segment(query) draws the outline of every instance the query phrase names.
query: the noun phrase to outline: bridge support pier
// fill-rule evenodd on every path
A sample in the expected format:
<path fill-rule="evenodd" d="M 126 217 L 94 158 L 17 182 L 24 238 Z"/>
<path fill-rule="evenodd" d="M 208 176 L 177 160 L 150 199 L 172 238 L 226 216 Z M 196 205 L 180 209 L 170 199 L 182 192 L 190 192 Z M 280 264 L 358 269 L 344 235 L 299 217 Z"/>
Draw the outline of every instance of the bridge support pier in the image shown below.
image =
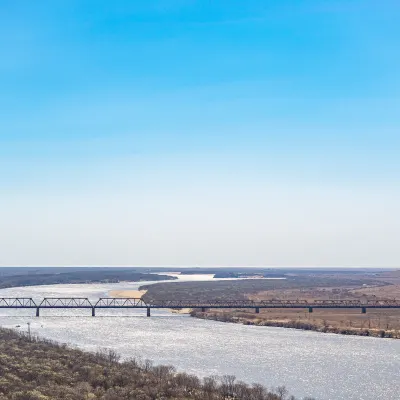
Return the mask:
<path fill-rule="evenodd" d="M 313 308 L 311 307 L 308 308 L 309 313 L 312 313 L 313 312 Z"/>
<path fill-rule="evenodd" d="M 260 311 L 259 307 L 256 307 L 255 309 L 255 313 L 259 314 L 260 312 Z"/>
<path fill-rule="evenodd" d="M 147 317 L 150 317 L 151 315 L 151 310 L 148 306 L 147 311 Z"/>
<path fill-rule="evenodd" d="M 201 310 L 201 312 L 204 312 L 202 313 L 206 312 L 206 308 L 204 307 L 202 307 Z"/>
<path fill-rule="evenodd" d="M 366 314 L 366 307 L 362 307 L 362 314 Z"/>
<path fill-rule="evenodd" d="M 39 317 L 40 315 L 40 309 L 38 306 L 36 309 L 36 317 Z"/>
<path fill-rule="evenodd" d="M 96 308 L 92 307 L 92 317 L 95 317 L 95 309 Z"/>

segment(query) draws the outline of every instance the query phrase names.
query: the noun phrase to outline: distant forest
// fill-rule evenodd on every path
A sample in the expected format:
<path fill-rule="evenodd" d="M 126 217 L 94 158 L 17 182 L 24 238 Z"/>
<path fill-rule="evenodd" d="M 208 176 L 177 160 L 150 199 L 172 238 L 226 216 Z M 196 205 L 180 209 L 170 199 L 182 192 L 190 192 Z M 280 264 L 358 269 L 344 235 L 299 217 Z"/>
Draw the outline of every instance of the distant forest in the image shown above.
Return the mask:
<path fill-rule="evenodd" d="M 0 268 L 0 288 L 6 288 L 24 286 L 62 284 L 102 283 L 113 283 L 123 281 L 135 281 L 133 282 L 146 281 L 170 280 L 175 278 L 169 276 L 138 272 L 137 270 L 133 269 L 101 268 L 97 269 L 93 268 L 83 268 L 79 269 L 71 268 L 43 268 L 37 269 L 28 267 L 25 271 L 24 268 Z"/>

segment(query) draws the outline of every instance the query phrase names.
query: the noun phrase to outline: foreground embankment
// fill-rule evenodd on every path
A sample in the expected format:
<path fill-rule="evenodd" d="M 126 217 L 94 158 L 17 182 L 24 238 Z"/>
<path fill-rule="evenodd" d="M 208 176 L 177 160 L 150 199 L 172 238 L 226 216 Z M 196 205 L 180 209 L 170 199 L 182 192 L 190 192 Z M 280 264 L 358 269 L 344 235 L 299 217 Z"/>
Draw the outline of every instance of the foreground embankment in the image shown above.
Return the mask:
<path fill-rule="evenodd" d="M 270 392 L 260 385 L 254 384 L 250 386 L 241 382 L 237 382 L 233 376 L 226 376 L 219 378 L 211 377 L 201 380 L 195 376 L 176 371 L 172 366 L 153 366 L 150 360 L 130 359 L 129 361 L 119 362 L 119 357 L 114 351 L 90 353 L 68 347 L 49 341 L 29 337 L 11 330 L 0 328 L 0 400 L 85 400 L 89 399 L 114 400 L 190 399 L 226 400 L 224 399 L 275 400 L 290 398 L 284 386 Z"/>
<path fill-rule="evenodd" d="M 238 323 L 248 325 L 264 326 L 290 328 L 313 331 L 324 333 L 331 333 L 347 335 L 368 336 L 382 338 L 387 338 L 400 339 L 400 331 L 396 329 L 361 328 L 357 327 L 345 326 L 345 320 L 342 326 L 335 326 L 329 325 L 327 321 L 319 319 L 308 321 L 310 320 L 279 319 L 279 315 L 267 317 L 258 317 L 246 312 L 240 312 L 240 313 L 225 311 L 211 310 L 204 312 L 197 310 L 192 310 L 190 313 L 192 317 L 223 322 Z"/>

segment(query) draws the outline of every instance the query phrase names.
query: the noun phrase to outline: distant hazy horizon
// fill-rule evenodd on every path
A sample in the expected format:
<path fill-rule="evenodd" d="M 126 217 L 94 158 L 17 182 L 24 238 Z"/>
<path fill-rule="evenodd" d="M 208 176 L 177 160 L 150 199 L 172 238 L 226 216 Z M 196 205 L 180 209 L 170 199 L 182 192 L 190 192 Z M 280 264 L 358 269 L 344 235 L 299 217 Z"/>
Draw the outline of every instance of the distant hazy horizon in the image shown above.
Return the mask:
<path fill-rule="evenodd" d="M 117 268 L 148 269 L 164 269 L 168 272 L 179 272 L 180 270 L 187 269 L 213 270 L 218 269 L 257 269 L 264 270 L 268 269 L 273 270 L 290 270 L 294 269 L 303 270 L 330 270 L 334 271 L 339 270 L 345 270 L 349 271 L 358 270 L 395 271 L 400 271 L 400 267 L 378 267 L 372 266 L 368 267 L 352 266 L 347 267 L 345 266 L 270 266 L 254 265 L 250 266 L 246 265 L 218 265 L 220 266 L 210 265 L 199 266 L 195 265 L 192 266 L 188 265 L 175 265 L 171 266 L 165 265 L 0 265 L 0 268 L 58 268 L 62 269 L 75 268 L 88 268 L 92 269 L 99 268 Z"/>
<path fill-rule="evenodd" d="M 399 2 L 362 0 L 330 2 L 317 0 L 183 2 L 179 0 L 158 0 L 147 2 L 93 0 L 60 2 L 2 1 L 0 35 L 0 266 L 124 265 L 229 266 L 253 265 L 339 267 L 400 267 L 400 23 Z"/>

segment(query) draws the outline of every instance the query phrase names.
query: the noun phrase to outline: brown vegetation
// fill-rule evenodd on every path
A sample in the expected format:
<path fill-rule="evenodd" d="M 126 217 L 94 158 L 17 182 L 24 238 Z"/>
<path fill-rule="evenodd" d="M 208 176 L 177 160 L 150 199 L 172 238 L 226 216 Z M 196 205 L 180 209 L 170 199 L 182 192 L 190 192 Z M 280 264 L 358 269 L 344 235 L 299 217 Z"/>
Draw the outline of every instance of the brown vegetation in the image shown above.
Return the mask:
<path fill-rule="evenodd" d="M 365 300 L 400 298 L 400 272 L 393 271 L 384 273 L 351 275 L 338 273 L 333 274 L 314 274 L 288 277 L 284 280 L 246 280 L 206 282 L 186 282 L 150 285 L 144 299 L 148 301 L 165 299 L 184 300 L 197 300 L 201 301 L 214 300 L 248 299 L 256 301 L 272 299 L 299 299 L 311 301 L 318 299 L 342 299 Z M 308 313 L 308 309 L 261 309 L 258 315 L 253 309 L 231 310 L 214 309 L 203 313 L 197 310 L 192 311 L 191 315 L 196 317 L 228 322 L 232 322 L 264 326 L 276 326 L 345 334 L 382 337 L 400 338 L 400 309 L 368 309 L 366 314 L 362 314 L 360 309 L 314 309 L 314 313 Z M 391 280 L 391 284 L 386 283 Z"/>
<path fill-rule="evenodd" d="M 316 331 L 327 333 L 334 333 L 350 335 L 381 337 L 400 339 L 400 310 L 368 310 L 366 314 L 361 314 L 359 310 L 316 309 L 310 314 L 307 310 L 289 309 L 261 309 L 259 314 L 255 314 L 254 310 L 208 310 L 203 313 L 198 310 L 192 310 L 191 315 L 198 318 L 209 319 L 224 322 L 242 323 L 248 325 L 269 326 L 291 328 Z"/>
<path fill-rule="evenodd" d="M 354 295 L 368 296 L 368 298 L 374 298 L 372 297 L 383 299 L 400 299 L 400 284 L 395 284 L 389 285 L 379 287 L 365 288 L 353 290 Z"/>
<path fill-rule="evenodd" d="M 265 279 L 234 280 L 220 281 L 194 282 L 181 282 L 159 283 L 140 287 L 140 290 L 145 289 L 149 290 L 143 298 L 146 301 L 153 301 L 169 299 L 176 300 L 190 300 L 203 301 L 212 300 L 247 299 L 249 295 L 265 291 L 278 290 L 287 290 L 315 288 L 335 288 L 339 287 L 343 288 L 352 289 L 361 288 L 364 284 L 370 286 L 384 285 L 384 283 L 374 280 L 369 277 L 351 278 L 347 278 L 303 276 L 298 276 L 285 279 L 276 279 L 271 280 Z"/>
<path fill-rule="evenodd" d="M 195 376 L 176 371 L 173 366 L 155 366 L 148 360 L 132 359 L 119 363 L 119 356 L 113 351 L 94 353 L 88 353 L 51 342 L 28 337 L 12 330 L 0 329 L 0 400 L 148 400 L 187 399 L 210 400 L 238 399 L 249 400 L 274 400 L 295 399 L 287 394 L 287 390 L 282 386 L 271 392 L 256 383 L 251 386 L 236 380 L 234 376 L 210 377 L 201 380 Z"/>
<path fill-rule="evenodd" d="M 238 314 L 241 322 L 261 325 L 278 326 L 344 334 L 381 337 L 400 338 L 400 309 L 368 309 L 366 314 L 361 314 L 360 309 L 314 309 L 312 314 L 308 310 L 290 309 L 265 309 L 255 316 L 253 311 L 241 311 L 234 315 L 221 317 L 237 322 Z M 248 298 L 254 301 L 272 299 L 299 299 L 311 301 L 317 299 L 343 299 L 366 300 L 400 298 L 399 285 L 371 286 L 369 287 L 362 286 L 357 288 L 339 287 L 316 287 L 296 289 L 277 289 L 248 294 Z"/>

